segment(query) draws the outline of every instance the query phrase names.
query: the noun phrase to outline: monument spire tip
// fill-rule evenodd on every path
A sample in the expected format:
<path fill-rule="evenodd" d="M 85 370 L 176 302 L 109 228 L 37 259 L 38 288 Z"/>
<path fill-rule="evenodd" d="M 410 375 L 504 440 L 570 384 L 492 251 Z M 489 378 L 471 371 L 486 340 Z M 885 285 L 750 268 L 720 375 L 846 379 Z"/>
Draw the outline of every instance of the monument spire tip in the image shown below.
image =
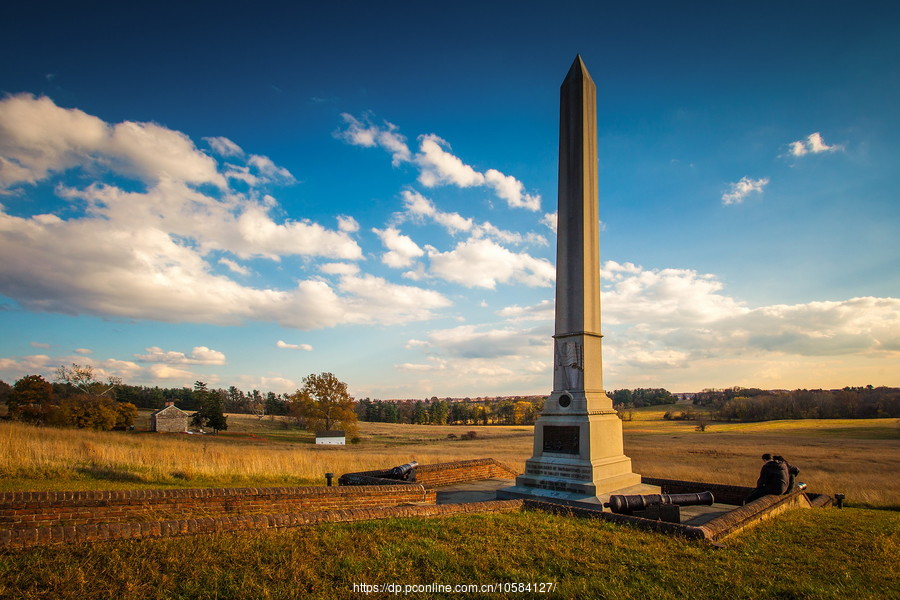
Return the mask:
<path fill-rule="evenodd" d="M 593 81 L 587 69 L 582 57 L 579 52 L 575 58 L 566 77 L 566 80 L 576 77 L 580 79 L 587 79 Z"/>

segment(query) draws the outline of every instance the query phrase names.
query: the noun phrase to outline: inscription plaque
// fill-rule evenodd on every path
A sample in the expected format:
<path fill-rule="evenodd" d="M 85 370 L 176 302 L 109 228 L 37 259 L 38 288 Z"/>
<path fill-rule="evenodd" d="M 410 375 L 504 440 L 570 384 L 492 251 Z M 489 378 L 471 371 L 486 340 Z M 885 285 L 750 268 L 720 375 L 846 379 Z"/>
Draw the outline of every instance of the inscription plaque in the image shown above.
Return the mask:
<path fill-rule="evenodd" d="M 580 451 L 580 426 L 550 426 L 548 425 L 543 427 L 543 452 L 549 452 L 579 455 Z"/>

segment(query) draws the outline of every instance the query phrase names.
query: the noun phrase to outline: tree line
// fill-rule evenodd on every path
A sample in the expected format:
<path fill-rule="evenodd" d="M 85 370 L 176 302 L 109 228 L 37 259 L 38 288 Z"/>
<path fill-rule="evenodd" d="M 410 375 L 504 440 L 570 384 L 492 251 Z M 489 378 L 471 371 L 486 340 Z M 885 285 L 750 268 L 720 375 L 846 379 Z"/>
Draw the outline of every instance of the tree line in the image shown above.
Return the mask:
<path fill-rule="evenodd" d="M 74 365 L 57 369 L 54 381 L 46 381 L 41 375 L 26 375 L 11 385 L 0 380 L 0 403 L 6 403 L 8 418 L 39 424 L 70 426 L 98 429 L 127 429 L 133 426 L 138 409 L 160 409 L 170 400 L 184 411 L 193 412 L 193 425 L 217 431 L 227 429 L 225 413 L 282 416 L 299 427 L 317 430 L 339 427 L 355 435 L 357 421 L 446 425 L 532 425 L 542 411 L 546 396 L 525 396 L 466 399 L 432 398 L 415 401 L 386 401 L 364 398 L 356 402 L 349 396 L 346 385 L 330 373 L 312 374 L 303 379 L 303 386 L 293 394 L 264 393 L 256 389 L 246 392 L 235 387 L 212 389 L 199 380 L 192 388 L 167 388 L 126 385 L 116 378 L 98 381 L 91 366 Z M 840 390 L 766 390 L 755 388 L 706 389 L 693 395 L 693 405 L 705 408 L 704 414 L 716 421 L 759 421 L 785 419 L 900 417 L 900 388 L 870 386 L 846 387 Z M 679 398 L 663 388 L 618 389 L 609 394 L 618 410 L 673 404 Z M 694 413 L 685 413 L 671 418 L 690 418 Z"/>
<path fill-rule="evenodd" d="M 661 388 L 638 388 L 636 389 L 621 389 L 613 391 L 611 395 L 614 405 L 626 408 L 639 408 L 649 406 L 673 404 L 678 400 L 672 393 L 665 389 Z"/>
<path fill-rule="evenodd" d="M 546 396 L 509 397 L 487 398 L 474 400 L 467 398 L 460 400 L 432 398 L 414 401 L 387 401 L 365 398 L 358 401 L 355 408 L 359 421 L 416 424 L 451 425 L 532 425 L 542 410 Z"/>
<path fill-rule="evenodd" d="M 133 403 L 117 401 L 114 391 L 121 381 L 111 377 L 104 382 L 95 379 L 92 367 L 73 366 L 62 366 L 57 369 L 55 382 L 49 382 L 39 375 L 28 375 L 16 381 L 12 386 L 0 380 L 0 398 L 6 405 L 8 418 L 43 425 L 71 426 L 104 430 L 131 428 L 139 411 Z"/>
<path fill-rule="evenodd" d="M 246 393 L 233 386 L 226 389 L 210 389 L 205 382 L 196 381 L 193 388 L 167 388 L 125 385 L 115 377 L 102 382 L 95 379 L 92 367 L 74 365 L 57 369 L 55 380 L 51 382 L 38 375 L 26 375 L 11 385 L 0 380 L 0 402 L 8 408 L 6 418 L 41 425 L 70 426 L 103 430 L 128 429 L 133 427 L 139 409 L 161 409 L 170 401 L 180 409 L 191 414 L 191 424 L 196 427 L 205 427 L 217 432 L 228 429 L 226 413 L 252 414 L 262 419 L 265 415 L 289 417 L 289 421 L 300 427 L 316 431 L 340 427 L 352 436 L 357 432 L 354 402 L 349 395 L 346 384 L 330 373 L 312 374 L 304 378 L 302 387 L 293 394 L 260 393 L 259 389 Z"/>
<path fill-rule="evenodd" d="M 848 387 L 838 390 L 817 390 L 799 389 L 791 391 L 736 387 L 722 390 L 706 389 L 694 396 L 693 404 L 711 409 L 711 417 L 716 420 L 741 422 L 796 419 L 830 419 L 887 418 L 900 417 L 900 388 L 869 386 L 862 387 Z"/>

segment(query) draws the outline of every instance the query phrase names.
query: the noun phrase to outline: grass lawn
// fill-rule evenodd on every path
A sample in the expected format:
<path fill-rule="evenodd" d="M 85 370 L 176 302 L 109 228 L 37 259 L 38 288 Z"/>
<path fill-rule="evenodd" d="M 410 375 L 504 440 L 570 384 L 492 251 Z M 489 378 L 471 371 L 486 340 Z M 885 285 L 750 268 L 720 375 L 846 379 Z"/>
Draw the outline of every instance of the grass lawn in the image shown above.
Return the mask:
<path fill-rule="evenodd" d="M 0 598 L 120 599 L 143 598 L 355 598 L 353 584 L 444 585 L 545 582 L 556 586 L 550 594 L 504 592 L 459 594 L 413 593 L 414 598 L 473 597 L 501 598 L 730 599 L 750 598 L 880 599 L 895 598 L 900 585 L 896 563 L 900 550 L 900 513 L 861 509 L 794 510 L 732 538 L 721 548 L 600 522 L 531 512 L 496 515 L 469 515 L 436 520 L 396 519 L 268 532 L 50 547 L 0 554 Z M 394 594 L 372 594 L 367 597 L 390 597 Z"/>

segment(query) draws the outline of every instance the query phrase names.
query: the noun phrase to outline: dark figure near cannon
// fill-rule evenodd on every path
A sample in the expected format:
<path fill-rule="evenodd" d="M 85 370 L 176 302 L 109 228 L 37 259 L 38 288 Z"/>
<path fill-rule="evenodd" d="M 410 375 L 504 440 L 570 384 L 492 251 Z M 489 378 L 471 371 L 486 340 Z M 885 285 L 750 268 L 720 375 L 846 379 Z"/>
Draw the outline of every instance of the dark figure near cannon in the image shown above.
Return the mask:
<path fill-rule="evenodd" d="M 779 455 L 772 456 L 773 460 L 782 462 L 787 469 L 788 475 L 788 487 L 785 493 L 789 492 L 793 490 L 795 486 L 795 482 L 796 476 L 800 473 L 799 468 L 796 467 L 787 462 L 783 457 Z"/>
<path fill-rule="evenodd" d="M 413 482 L 416 480 L 416 472 L 415 470 L 418 465 L 418 461 L 411 461 L 411 462 L 391 468 L 385 477 L 391 479 Z"/>
<path fill-rule="evenodd" d="M 799 469 L 791 465 L 780 456 L 773 456 L 767 453 L 762 455 L 763 465 L 756 486 L 744 500 L 744 505 L 766 495 L 784 495 L 793 489 L 796 475 L 800 474 Z"/>

